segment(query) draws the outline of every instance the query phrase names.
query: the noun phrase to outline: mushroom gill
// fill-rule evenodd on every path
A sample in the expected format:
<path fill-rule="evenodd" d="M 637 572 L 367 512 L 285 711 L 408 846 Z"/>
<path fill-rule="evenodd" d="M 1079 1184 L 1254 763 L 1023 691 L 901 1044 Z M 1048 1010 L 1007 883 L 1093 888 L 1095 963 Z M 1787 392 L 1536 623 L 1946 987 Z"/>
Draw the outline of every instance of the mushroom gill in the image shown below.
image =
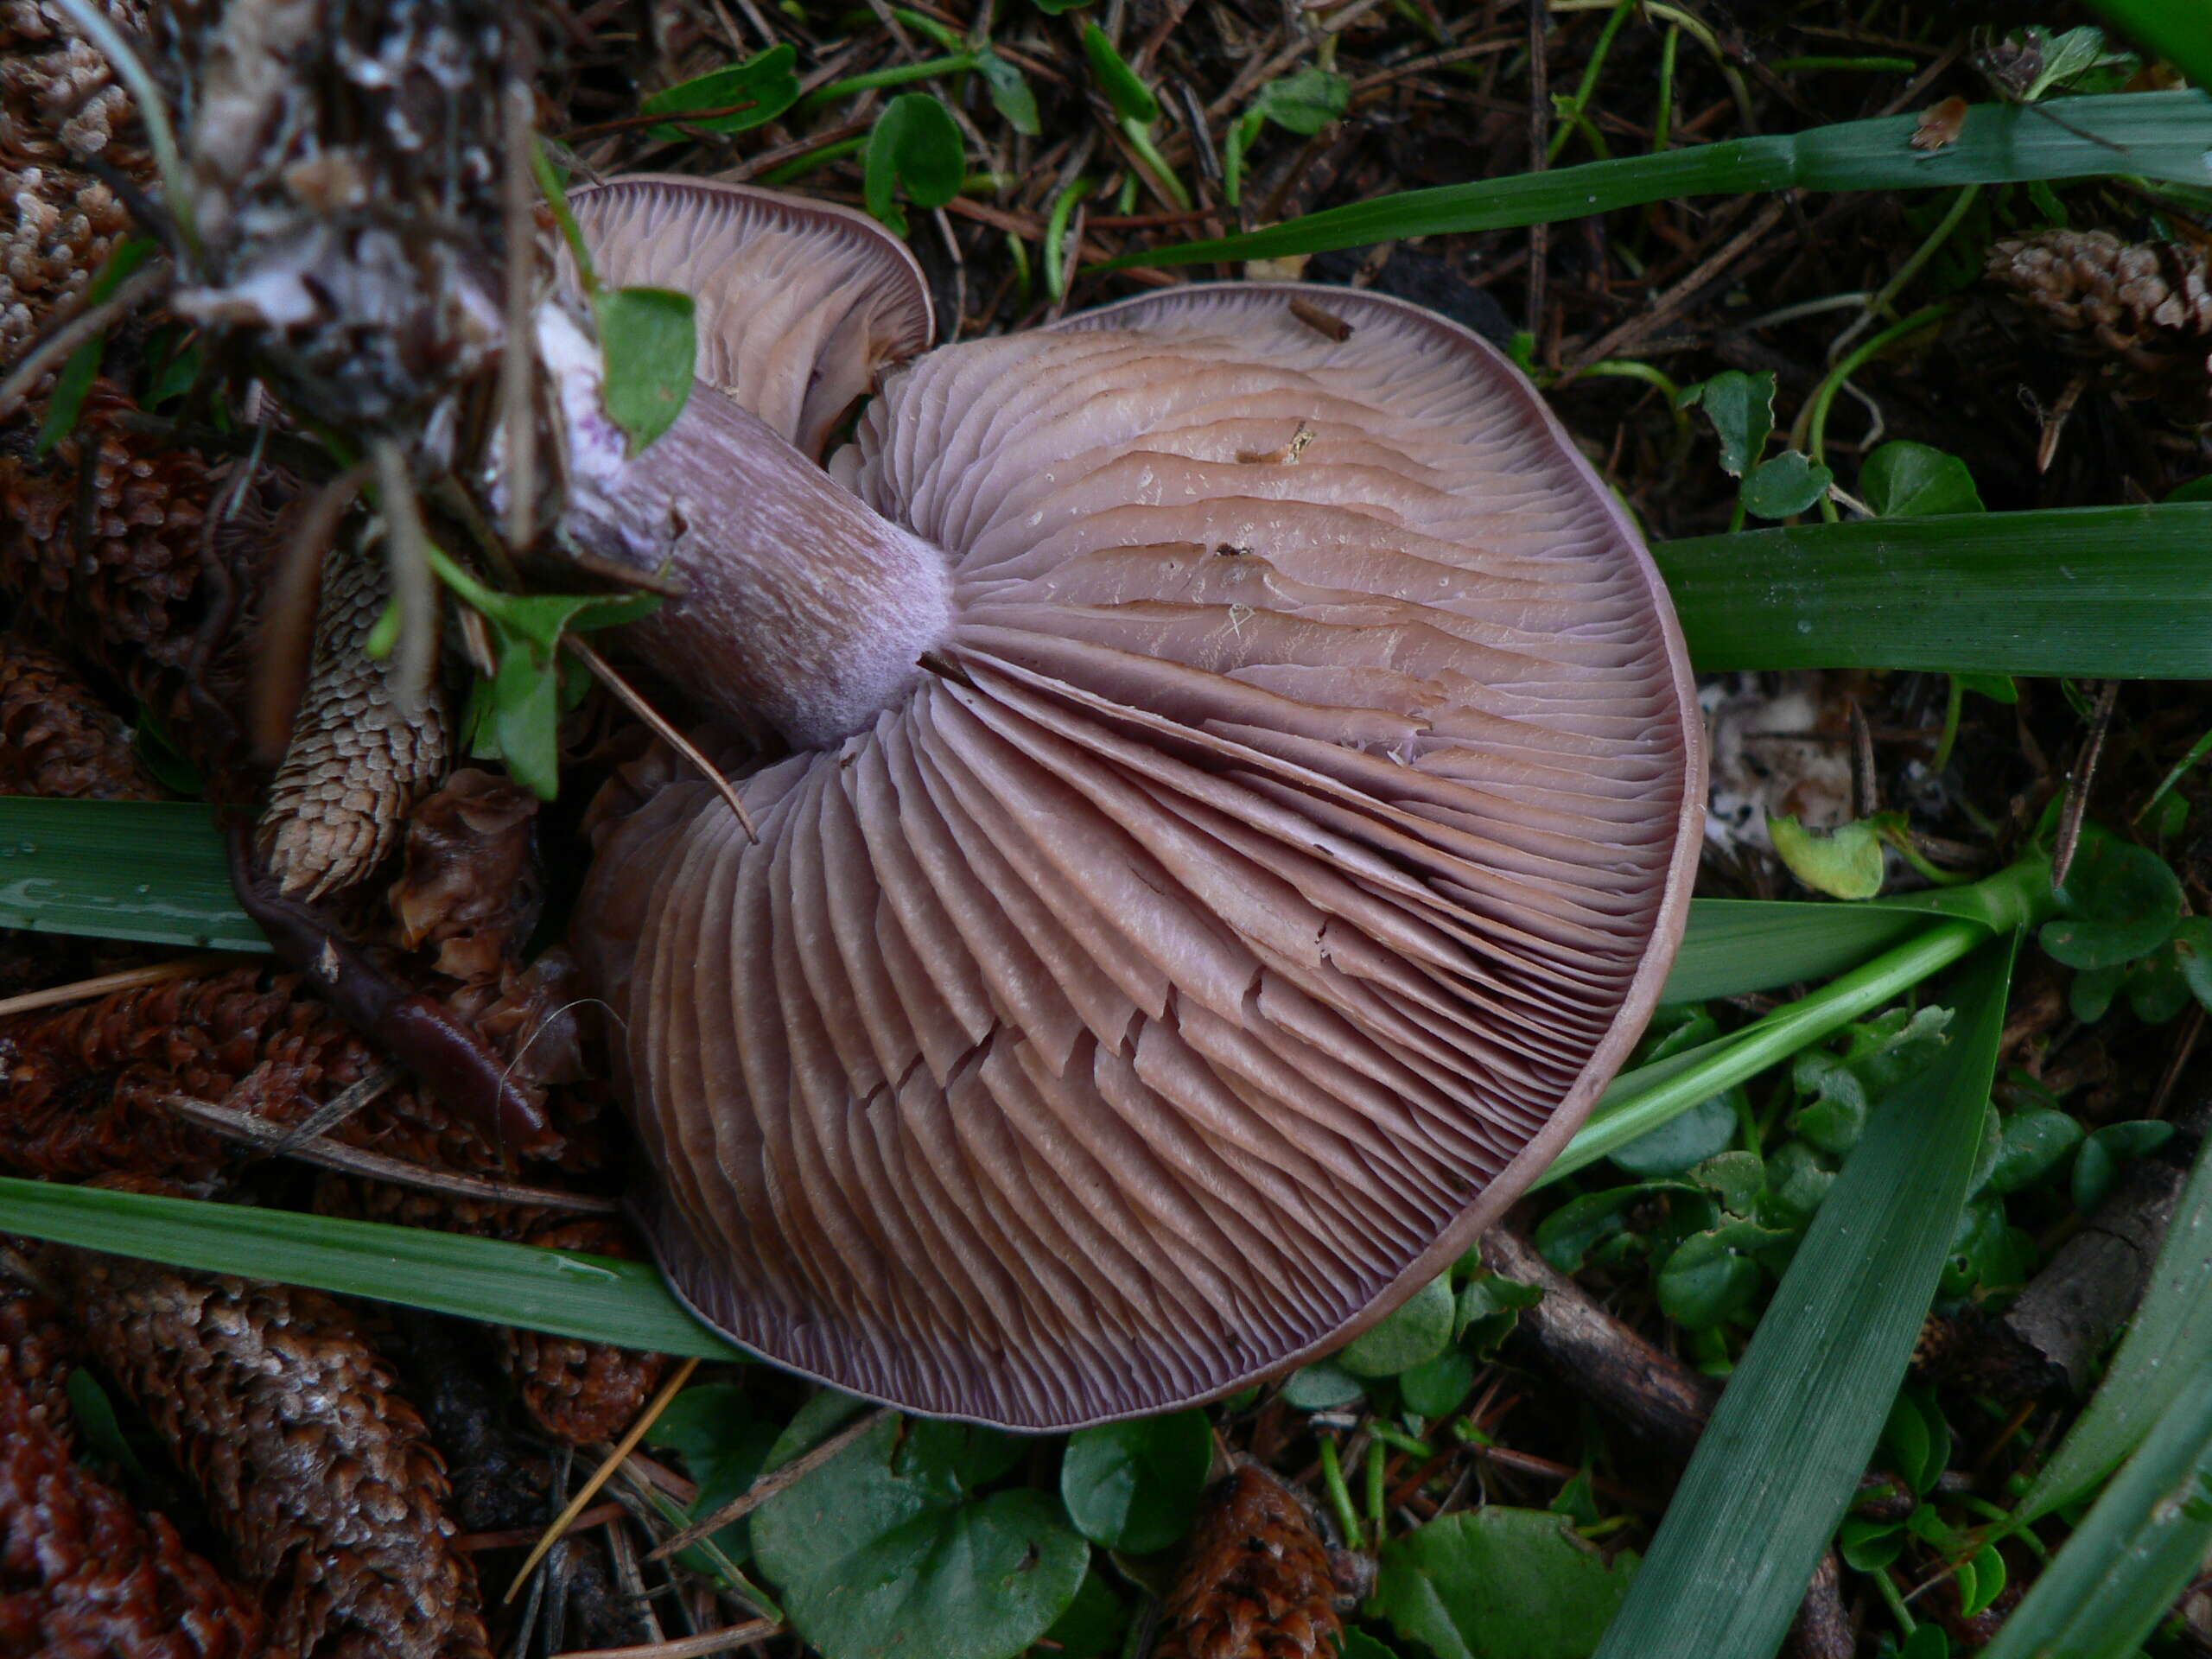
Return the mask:
<path fill-rule="evenodd" d="M 678 782 L 604 830 L 575 934 L 621 1024 L 625 1089 L 655 1177 L 645 1214 L 671 1283 L 711 1324 L 781 1364 L 916 1411 L 1054 1430 L 1198 1401 L 1301 1361 L 1352 1337 L 1462 1251 L 1562 1147 L 1642 1030 L 1681 933 L 1695 860 L 1702 766 L 1688 670 L 1663 588 L 1629 520 L 1521 376 L 1476 336 L 1418 308 L 1370 295 L 1293 285 L 1217 284 L 1122 302 L 1031 334 L 944 347 L 891 374 L 829 471 L 885 540 L 937 549 L 950 595 L 943 635 L 868 724 L 742 779 L 757 844 L 707 785 Z M 675 551 L 695 588 L 713 563 L 711 524 Z"/>

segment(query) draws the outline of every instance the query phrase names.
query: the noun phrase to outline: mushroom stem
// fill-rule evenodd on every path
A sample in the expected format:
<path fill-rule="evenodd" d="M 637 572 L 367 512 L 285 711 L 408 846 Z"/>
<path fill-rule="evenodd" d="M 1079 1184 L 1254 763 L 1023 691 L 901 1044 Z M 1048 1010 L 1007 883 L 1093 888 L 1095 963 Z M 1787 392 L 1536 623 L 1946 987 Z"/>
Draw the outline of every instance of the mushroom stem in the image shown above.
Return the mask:
<path fill-rule="evenodd" d="M 645 573 L 673 572 L 685 592 L 632 630 L 657 667 L 715 711 L 766 721 L 797 747 L 824 747 L 870 726 L 878 713 L 899 702 L 918 677 L 918 658 L 943 644 L 951 622 L 950 564 L 939 550 L 868 507 L 772 429 L 731 400 L 702 385 L 669 430 L 633 457 L 599 406 L 596 362 L 555 349 L 543 329 L 540 345 L 559 376 L 570 445 L 571 486 L 563 529 L 577 550 Z"/>

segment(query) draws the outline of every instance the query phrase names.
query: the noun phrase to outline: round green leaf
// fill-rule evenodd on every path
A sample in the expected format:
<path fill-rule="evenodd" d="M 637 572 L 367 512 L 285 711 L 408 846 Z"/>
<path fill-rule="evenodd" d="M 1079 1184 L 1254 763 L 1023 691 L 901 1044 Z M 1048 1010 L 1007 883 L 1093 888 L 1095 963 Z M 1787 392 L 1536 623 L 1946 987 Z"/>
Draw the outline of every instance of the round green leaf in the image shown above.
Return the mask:
<path fill-rule="evenodd" d="M 2048 1175 L 2083 1137 L 2082 1125 L 2070 1115 L 2045 1108 L 2029 1107 L 2016 1112 L 2005 1121 L 2002 1148 L 1986 1182 L 1990 1191 L 2005 1195 L 2026 1188 Z"/>
<path fill-rule="evenodd" d="M 2175 929 L 2172 940 L 2178 965 L 2186 986 L 2202 1006 L 2212 1010 L 2212 918 L 2192 918 L 2183 920 Z"/>
<path fill-rule="evenodd" d="M 1286 1402 L 1295 1408 L 1312 1411 L 1325 1410 L 1350 1403 L 1364 1396 L 1362 1382 L 1335 1364 L 1325 1361 L 1299 1369 L 1284 1382 L 1281 1395 Z"/>
<path fill-rule="evenodd" d="M 1561 1516 L 1493 1504 L 1440 1518 L 1387 1544 L 1380 1554 L 1376 1593 L 1368 1612 L 1389 1621 L 1400 1636 L 1454 1659 L 1571 1659 L 1591 1653 L 1621 1605 L 1638 1558 L 1624 1551 L 1611 1562 L 1574 1535 Z"/>
<path fill-rule="evenodd" d="M 1141 1554 L 1164 1548 L 1186 1534 L 1211 1461 L 1213 1442 L 1205 1412 L 1192 1409 L 1155 1417 L 1113 1423 L 1078 1431 L 1069 1439 L 1061 1469 L 1061 1496 L 1070 1516 L 1084 1535 L 1108 1547 Z"/>
<path fill-rule="evenodd" d="M 1441 1275 L 1424 1285 L 1412 1298 L 1338 1354 L 1335 1361 L 1343 1370 L 1358 1377 L 1392 1376 L 1436 1357 L 1452 1339 L 1456 1305 L 1446 1275 Z"/>
<path fill-rule="evenodd" d="M 1906 440 L 1897 440 L 1881 445 L 1867 459 L 1860 476 L 1860 493 L 1878 515 L 1885 517 L 1981 512 L 1985 510 L 1968 467 L 1962 460 L 1931 446 Z"/>
<path fill-rule="evenodd" d="M 1011 1659 L 1045 1633 L 1073 1601 L 1087 1569 L 1090 1547 L 1064 1522 L 1052 1499 L 1032 1490 L 1006 1491 L 980 1501 L 948 1502 L 893 1471 L 892 1461 L 902 1424 L 890 1419 L 754 1513 L 753 1535 L 756 1561 L 781 1592 L 784 1607 L 798 1632 L 827 1659 Z"/>
<path fill-rule="evenodd" d="M 1727 1096 L 1720 1095 L 1708 1098 L 1611 1153 L 1612 1162 L 1630 1174 L 1646 1178 L 1677 1175 L 1726 1150 L 1736 1130 L 1737 1118 Z"/>
<path fill-rule="evenodd" d="M 2180 882 L 2167 863 L 2149 849 L 2106 836 L 2082 843 L 2059 896 L 2067 914 L 2043 926 L 2037 938 L 2044 950 L 2062 963 L 2078 969 L 2120 967 L 2156 949 L 2174 932 L 2182 918 L 2183 901 Z"/>
<path fill-rule="evenodd" d="M 1439 1419 L 1449 1414 L 1465 1400 L 1472 1386 L 1475 1372 L 1474 1362 L 1466 1353 L 1455 1350 L 1450 1350 L 1400 1374 L 1397 1380 L 1401 1398 L 1408 1409 L 1426 1418 Z"/>
<path fill-rule="evenodd" d="M 870 213 L 903 236 L 907 227 L 896 198 L 902 188 L 908 200 L 921 207 L 939 207 L 957 194 L 965 176 L 964 140 L 951 114 L 936 97 L 924 92 L 908 92 L 893 98 L 878 118 L 865 149 L 863 199 Z"/>
<path fill-rule="evenodd" d="M 1829 467 L 1812 462 L 1807 455 L 1791 449 L 1761 463 L 1748 474 L 1740 488 L 1740 500 L 1747 513 L 1762 518 L 1778 519 L 1808 511 L 1825 495 L 1834 478 Z"/>
<path fill-rule="evenodd" d="M 1760 1286 L 1763 1273 L 1756 1262 L 1739 1252 L 1742 1244 L 1775 1242 L 1780 1237 L 1753 1224 L 1738 1222 L 1689 1236 L 1671 1254 L 1656 1281 L 1660 1306 L 1669 1317 L 1690 1330 L 1708 1329 L 1745 1310 Z"/>

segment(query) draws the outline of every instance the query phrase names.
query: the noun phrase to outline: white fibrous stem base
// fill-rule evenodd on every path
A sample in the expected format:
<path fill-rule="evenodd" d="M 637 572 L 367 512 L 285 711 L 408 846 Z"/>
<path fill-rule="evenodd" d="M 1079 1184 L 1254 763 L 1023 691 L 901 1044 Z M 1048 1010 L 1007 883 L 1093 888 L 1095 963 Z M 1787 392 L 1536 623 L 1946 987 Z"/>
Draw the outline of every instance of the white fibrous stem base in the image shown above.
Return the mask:
<path fill-rule="evenodd" d="M 634 458 L 600 403 L 597 353 L 564 316 L 550 327 L 541 314 L 539 349 L 560 392 L 569 448 L 568 497 L 561 529 L 571 543 L 601 558 L 680 578 L 687 593 L 632 628 L 656 667 L 714 711 L 766 721 L 797 747 L 824 747 L 869 726 L 879 713 L 902 700 L 920 673 L 918 659 L 943 643 L 951 624 L 950 563 L 938 550 L 868 508 L 784 438 L 711 385 L 697 383 L 677 422 Z"/>

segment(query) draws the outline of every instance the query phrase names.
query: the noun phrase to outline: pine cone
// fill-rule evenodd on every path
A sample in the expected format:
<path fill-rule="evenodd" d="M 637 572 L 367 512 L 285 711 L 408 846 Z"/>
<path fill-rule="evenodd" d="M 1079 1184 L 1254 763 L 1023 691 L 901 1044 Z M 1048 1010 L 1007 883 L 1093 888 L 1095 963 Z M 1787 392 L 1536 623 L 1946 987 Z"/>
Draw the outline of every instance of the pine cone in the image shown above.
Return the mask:
<path fill-rule="evenodd" d="M 1991 249 L 1986 271 L 2033 313 L 2075 339 L 2069 344 L 2076 352 L 2099 352 L 2118 359 L 2125 372 L 2121 389 L 2129 396 L 2151 397 L 2177 390 L 2200 404 L 2212 380 L 2207 364 L 2212 334 L 2212 252 L 2173 243 L 2126 243 L 2107 231 L 2056 230 L 1999 242 Z"/>
<path fill-rule="evenodd" d="M 73 158 L 92 156 L 142 185 L 150 181 L 151 160 L 143 147 L 123 135 L 137 123 L 129 95 L 115 83 L 105 55 L 79 38 L 52 0 L 8 0 L 0 6 L 0 199 L 10 208 L 0 233 L 0 362 L 10 359 L 51 320 L 59 307 L 82 291 L 129 226 L 128 215 L 109 188 L 72 167 Z M 103 9 L 119 26 L 136 34 L 147 24 L 143 6 L 111 0 Z"/>
<path fill-rule="evenodd" d="M 166 1517 L 135 1513 L 123 1496 L 72 1459 L 73 1423 L 63 1390 L 75 1356 L 54 1308 L 36 1298 L 15 1292 L 0 1296 L 0 1659 L 243 1659 L 263 1652 L 259 1611 L 210 1565 L 185 1548 Z"/>
<path fill-rule="evenodd" d="M 1167 1602 L 1155 1659 L 1321 1659 L 1334 1653 L 1340 1625 L 1329 1557 L 1304 1507 L 1288 1488 L 1262 1467 L 1248 1463 L 1206 1497 L 1182 1574 Z"/>
<path fill-rule="evenodd" d="M 382 560 L 358 548 L 340 546 L 327 561 L 315 627 L 314 664 L 306 695 L 257 835 L 262 861 L 285 893 L 311 900 L 359 882 L 392 850 L 410 810 L 435 788 L 448 762 L 448 741 L 444 713 L 434 699 L 423 710 L 404 713 L 394 701 L 392 659 L 371 659 L 363 647 L 389 596 L 388 574 Z"/>
<path fill-rule="evenodd" d="M 15 635 L 0 635 L 0 794 L 85 798 L 147 800 L 162 798 L 162 792 L 137 765 L 129 731 L 61 658 Z"/>
<path fill-rule="evenodd" d="M 666 1357 L 512 1327 L 500 1327 L 504 1362 L 534 1421 L 555 1437 L 579 1446 L 615 1439 L 639 1416 L 660 1383 L 667 1364 Z M 628 1228 L 605 1217 L 562 1219 L 542 1224 L 526 1234 L 526 1243 L 548 1248 L 631 1259 L 641 1254 Z"/>
<path fill-rule="evenodd" d="M 274 1644 L 304 1659 L 476 1659 L 488 1651 L 473 1564 L 452 1547 L 446 1473 L 414 1409 L 392 1393 L 394 1379 L 341 1305 L 314 1291 L 199 1275 L 106 1255 L 46 1247 L 38 1260 L 67 1292 L 94 1354 L 141 1406 L 200 1488 L 245 1577 L 260 1586 Z"/>
<path fill-rule="evenodd" d="M 0 1166 L 17 1173 L 65 1179 L 121 1171 L 196 1183 L 209 1180 L 228 1167 L 234 1154 L 219 1138 L 159 1103 L 161 1095 L 181 1093 L 288 1122 L 375 1068 L 369 1048 L 289 975 L 264 980 L 260 969 L 242 968 L 201 979 L 182 980 L 113 994 L 96 1001 L 0 1019 Z"/>

